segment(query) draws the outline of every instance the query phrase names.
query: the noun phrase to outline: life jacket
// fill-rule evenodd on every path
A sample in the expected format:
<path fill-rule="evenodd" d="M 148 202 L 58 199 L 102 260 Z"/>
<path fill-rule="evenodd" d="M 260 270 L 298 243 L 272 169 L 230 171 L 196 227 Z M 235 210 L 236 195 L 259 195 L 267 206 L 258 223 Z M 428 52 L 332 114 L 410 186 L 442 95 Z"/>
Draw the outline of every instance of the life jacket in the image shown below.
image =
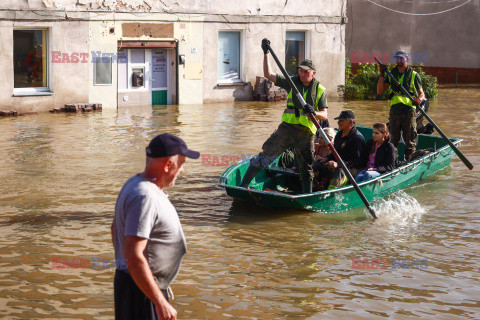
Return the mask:
<path fill-rule="evenodd" d="M 409 92 L 412 97 L 415 97 L 417 90 L 414 83 L 415 78 L 417 74 L 411 67 L 407 67 L 406 71 L 399 78 L 398 76 L 399 74 L 397 66 L 392 71 L 392 75 L 394 75 L 393 72 L 396 71 L 398 81 L 400 82 L 405 89 Z M 391 95 L 391 99 L 390 106 L 392 106 L 400 103 L 415 109 L 417 107 L 413 103 L 411 99 L 406 96 L 399 88 L 392 84 L 389 90 L 389 94 Z"/>
<path fill-rule="evenodd" d="M 302 109 L 296 110 L 294 102 L 293 90 L 291 88 L 287 96 L 287 107 L 284 111 L 282 117 L 282 121 L 291 124 L 300 124 L 305 126 L 309 128 L 314 135 L 317 131 L 317 129 L 314 123 L 307 116 Z M 313 79 L 312 90 L 317 92 L 315 100 L 314 108 L 318 111 L 318 103 L 325 89 L 319 82 Z M 303 88 L 303 99 L 308 102 L 307 95 L 309 90 L 305 91 Z"/>

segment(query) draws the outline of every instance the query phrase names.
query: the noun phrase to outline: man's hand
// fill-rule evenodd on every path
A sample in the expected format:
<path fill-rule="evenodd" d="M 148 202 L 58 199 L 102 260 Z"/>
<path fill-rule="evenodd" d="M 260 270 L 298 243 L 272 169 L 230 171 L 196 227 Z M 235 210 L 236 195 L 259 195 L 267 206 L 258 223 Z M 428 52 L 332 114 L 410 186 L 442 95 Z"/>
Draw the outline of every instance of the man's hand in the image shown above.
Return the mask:
<path fill-rule="evenodd" d="M 303 108 L 305 114 L 307 114 L 311 113 L 315 114 L 315 109 L 313 108 L 314 107 L 308 104 L 305 104 Z"/>
<path fill-rule="evenodd" d="M 264 54 L 268 54 L 269 50 L 270 42 L 268 39 L 264 38 L 262 41 L 261 47 L 264 53 Z"/>
<path fill-rule="evenodd" d="M 336 169 L 338 167 L 338 163 L 332 160 L 331 160 L 329 161 L 325 164 L 325 165 L 330 168 L 332 169 Z"/>
<path fill-rule="evenodd" d="M 414 103 L 416 106 L 420 106 L 420 105 L 422 102 L 423 101 L 418 98 L 414 98 Z"/>
<path fill-rule="evenodd" d="M 157 315 L 158 315 L 160 319 L 165 320 L 176 320 L 177 318 L 177 312 L 167 301 L 162 305 L 155 305 Z"/>

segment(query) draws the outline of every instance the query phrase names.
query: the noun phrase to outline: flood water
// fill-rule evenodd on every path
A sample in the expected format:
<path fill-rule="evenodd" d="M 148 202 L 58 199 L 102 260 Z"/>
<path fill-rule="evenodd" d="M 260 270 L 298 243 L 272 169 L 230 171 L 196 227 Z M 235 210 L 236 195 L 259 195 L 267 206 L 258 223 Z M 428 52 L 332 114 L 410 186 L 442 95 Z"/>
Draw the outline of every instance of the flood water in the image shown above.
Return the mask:
<path fill-rule="evenodd" d="M 113 319 L 113 251 L 109 230 L 117 194 L 127 178 L 143 170 L 145 146 L 152 137 L 161 132 L 169 132 L 181 136 L 191 148 L 209 156 L 196 160 L 188 159 L 183 174 L 168 192 L 179 213 L 189 247 L 179 274 L 172 286 L 176 298 L 172 303 L 182 319 L 480 319 L 480 206 L 478 181 L 480 169 L 480 87 L 468 88 L 441 88 L 439 100 L 431 105 L 430 115 L 448 136 L 465 139 L 459 148 L 475 166 L 470 172 L 455 155 L 450 167 L 374 204 L 380 219 L 374 222 L 362 208 L 331 215 L 299 211 L 274 210 L 240 202 L 233 202 L 216 183 L 228 162 L 259 151 L 263 143 L 280 123 L 284 103 L 244 102 L 188 106 L 162 106 L 146 109 L 84 114 L 46 114 L 0 119 L 0 159 L 3 167 L 0 173 L 0 318 L 8 319 Z M 329 102 L 329 119 L 332 124 L 341 110 L 348 108 L 355 110 L 358 124 L 367 125 L 386 120 L 389 111 L 386 102 Z M 417 263 L 411 269 L 409 259 Z"/>

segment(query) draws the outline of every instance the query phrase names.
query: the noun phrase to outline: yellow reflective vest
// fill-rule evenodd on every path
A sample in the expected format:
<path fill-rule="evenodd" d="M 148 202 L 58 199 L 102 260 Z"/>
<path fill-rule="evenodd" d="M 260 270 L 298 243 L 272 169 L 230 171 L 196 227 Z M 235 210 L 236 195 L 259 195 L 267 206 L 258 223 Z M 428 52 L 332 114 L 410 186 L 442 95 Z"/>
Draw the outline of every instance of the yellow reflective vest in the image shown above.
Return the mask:
<path fill-rule="evenodd" d="M 300 115 L 296 118 L 295 112 L 295 108 L 293 100 L 293 91 L 291 88 L 287 97 L 287 108 L 285 109 L 282 117 L 282 121 L 291 124 L 299 124 L 303 125 L 307 127 L 311 130 L 312 134 L 316 133 L 317 129 L 315 125 L 308 117 L 301 108 L 299 111 Z M 313 107 L 318 111 L 318 103 L 321 97 L 325 90 L 325 88 L 319 82 L 315 82 L 318 83 L 315 104 Z M 308 91 L 303 90 L 303 97 L 306 102 L 307 100 L 307 95 Z"/>
<path fill-rule="evenodd" d="M 394 94 L 391 99 L 390 106 L 392 106 L 400 103 L 415 109 L 417 107 L 413 103 L 411 99 L 406 96 L 400 89 L 396 90 L 392 90 L 392 84 L 389 92 Z M 410 68 L 411 71 L 409 75 L 408 69 L 398 80 L 403 86 L 405 78 L 410 78 L 409 85 L 405 87 L 412 97 L 415 97 L 417 90 L 415 86 L 414 82 L 417 72 Z"/>

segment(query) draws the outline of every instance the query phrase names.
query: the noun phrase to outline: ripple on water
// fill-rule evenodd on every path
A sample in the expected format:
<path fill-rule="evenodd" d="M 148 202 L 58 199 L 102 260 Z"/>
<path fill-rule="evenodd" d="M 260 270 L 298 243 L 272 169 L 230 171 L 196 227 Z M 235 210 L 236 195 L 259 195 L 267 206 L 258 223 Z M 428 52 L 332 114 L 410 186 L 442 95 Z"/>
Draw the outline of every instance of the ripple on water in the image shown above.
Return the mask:
<path fill-rule="evenodd" d="M 188 250 L 178 277 L 173 283 L 176 299 L 173 303 L 182 319 L 409 319 L 479 319 L 480 271 L 478 186 L 480 136 L 478 131 L 479 109 L 472 101 L 479 101 L 480 90 L 441 90 L 439 100 L 431 105 L 431 116 L 448 136 L 466 139 L 460 149 L 476 167 L 469 172 L 455 156 L 449 168 L 373 204 L 380 218 L 375 221 L 361 207 L 335 216 L 292 210 L 274 210 L 247 203 L 232 201 L 217 184 L 219 175 L 226 167 L 190 159 L 174 187 L 167 190 L 181 218 L 188 244 Z M 57 269 L 52 267 L 52 258 L 79 259 L 113 259 L 113 250 L 109 232 L 116 196 L 126 179 L 143 169 L 145 144 L 157 133 L 167 131 L 182 137 L 192 149 L 214 156 L 240 157 L 259 152 L 263 143 L 278 126 L 285 103 L 243 102 L 192 106 L 164 106 L 146 110 L 130 109 L 84 115 L 47 114 L 11 119 L 0 119 L 0 160 L 4 165 L 0 175 L 0 286 L 0 313 L 7 319 L 113 319 L 113 269 L 93 269 L 92 264 L 80 269 Z M 355 102 L 329 102 L 329 115 L 336 115 L 345 108 L 354 109 L 359 124 L 369 125 L 388 118 L 388 109 L 383 101 Z M 360 270 L 352 268 L 352 257 L 416 259 L 428 259 L 428 269 L 402 269 Z"/>

